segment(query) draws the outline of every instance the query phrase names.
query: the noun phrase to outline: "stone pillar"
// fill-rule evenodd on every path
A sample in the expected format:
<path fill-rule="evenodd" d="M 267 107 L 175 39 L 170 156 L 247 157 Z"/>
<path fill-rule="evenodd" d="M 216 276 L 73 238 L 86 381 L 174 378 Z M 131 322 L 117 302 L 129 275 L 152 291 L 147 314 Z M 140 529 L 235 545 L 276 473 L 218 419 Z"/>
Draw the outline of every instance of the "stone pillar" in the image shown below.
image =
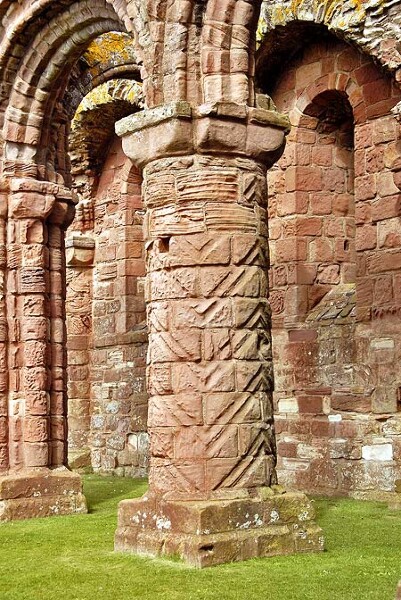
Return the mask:
<path fill-rule="evenodd" d="M 71 468 L 91 467 L 90 443 L 89 439 L 91 426 L 91 393 L 90 372 L 92 337 L 92 324 L 93 272 L 95 248 L 95 241 L 92 236 L 73 233 L 66 241 L 67 279 L 67 295 L 66 299 L 67 317 L 68 383 L 68 409 L 69 451 L 68 462 Z"/>
<path fill-rule="evenodd" d="M 7 364 L 0 363 L 3 373 L 8 370 L 7 419 L 8 428 L 5 467 L 0 477 L 0 520 L 6 520 L 86 511 L 85 500 L 82 494 L 80 478 L 66 469 L 66 351 L 64 306 L 65 302 L 65 272 L 64 229 L 67 217 L 74 208 L 66 193 L 53 183 L 14 178 L 8 181 L 7 210 L 2 211 L 3 223 L 7 215 L 7 266 L 1 265 L 6 276 L 6 283 L 3 287 L 7 309 L 7 321 L 1 328 L 8 332 L 7 349 Z"/>
<path fill-rule="evenodd" d="M 194 110 L 186 103 L 177 103 L 125 119 L 117 125 L 126 154 L 144 170 L 144 198 L 146 209 L 147 284 L 149 427 L 151 451 L 149 491 L 144 498 L 120 503 L 115 549 L 154 554 L 178 554 L 197 567 L 260 556 L 322 549 L 321 529 L 313 523 L 313 509 L 303 494 L 284 494 L 276 484 L 276 457 L 272 402 L 273 380 L 267 274 L 268 263 L 266 170 L 281 154 L 287 122 L 275 112 L 230 104 L 206 105 Z"/>

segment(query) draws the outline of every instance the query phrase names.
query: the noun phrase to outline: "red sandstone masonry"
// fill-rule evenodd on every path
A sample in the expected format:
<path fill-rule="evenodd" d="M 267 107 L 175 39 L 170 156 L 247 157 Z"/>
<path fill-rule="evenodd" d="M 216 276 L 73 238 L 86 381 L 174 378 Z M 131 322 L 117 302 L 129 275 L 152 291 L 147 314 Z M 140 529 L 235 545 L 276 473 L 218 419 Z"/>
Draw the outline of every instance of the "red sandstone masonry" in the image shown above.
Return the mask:
<path fill-rule="evenodd" d="M 292 79 L 297 82 L 295 93 L 289 100 L 285 76 L 272 95 L 279 108 L 293 110 L 293 129 L 283 157 L 275 169 L 273 193 L 287 183 L 287 199 L 280 192 L 271 199 L 272 299 L 275 344 L 276 414 L 278 437 L 278 474 L 287 485 L 329 493 L 374 494 L 375 488 L 390 493 L 399 474 L 396 445 L 389 432 L 399 428 L 396 401 L 400 371 L 395 362 L 400 351 L 400 333 L 396 315 L 400 304 L 398 278 L 401 241 L 398 235 L 400 206 L 399 177 L 392 169 L 399 158 L 395 147 L 399 126 L 389 110 L 401 96 L 378 69 L 355 51 L 338 42 L 328 45 L 316 43 L 291 67 Z M 313 115 L 322 111 L 323 99 L 312 104 L 317 95 L 329 89 L 346 90 L 356 121 L 353 147 L 351 128 L 323 127 Z M 317 73 L 316 55 L 320 57 L 324 75 L 317 81 L 302 80 L 301 73 Z M 345 291 L 356 284 L 356 308 L 346 308 Z M 384 445 L 378 461 L 363 458 L 376 443 Z M 324 302 L 325 294 L 337 287 L 343 291 L 338 300 Z M 320 397 L 312 394 L 323 384 L 327 389 Z M 370 424 L 362 439 L 360 428 L 366 422 Z M 374 415 L 386 414 L 381 423 Z M 361 420 L 359 415 L 370 415 L 368 421 Z"/>
<path fill-rule="evenodd" d="M 148 367 L 150 457 L 149 492 L 142 500 L 132 500 L 120 505 L 116 550 L 157 553 L 178 552 L 197 567 L 272 553 L 271 545 L 261 543 L 266 533 L 264 518 L 244 535 L 239 535 L 233 522 L 224 523 L 231 504 L 223 501 L 232 499 L 241 514 L 253 514 L 256 505 L 264 512 L 268 505 L 263 499 L 276 481 L 274 434 L 271 421 L 271 396 L 272 380 L 269 306 L 267 302 L 267 232 L 265 164 L 270 164 L 272 150 L 279 151 L 283 142 L 283 121 L 275 131 L 269 126 L 268 113 L 243 107 L 244 115 L 240 121 L 232 120 L 229 106 L 219 107 L 229 120 L 223 122 L 213 108 L 198 112 L 184 104 L 168 108 L 161 120 L 154 110 L 155 121 L 150 129 L 142 127 L 140 118 L 121 122 L 124 149 L 143 169 L 146 209 L 147 278 L 146 287 L 149 334 Z M 223 509 L 223 523 L 194 527 L 203 513 Z M 298 547 L 285 530 L 277 551 L 287 553 Z M 309 549 L 320 549 L 314 526 L 308 526 L 305 534 L 310 540 Z M 239 155 L 236 144 L 239 135 L 246 135 Z M 138 125 L 143 138 L 140 145 L 135 134 Z M 169 156 L 171 146 L 177 148 L 180 156 Z M 166 533 L 160 523 L 166 517 L 169 524 Z M 189 516 L 179 519 L 179 507 Z M 254 126 L 248 115 L 259 117 Z"/>

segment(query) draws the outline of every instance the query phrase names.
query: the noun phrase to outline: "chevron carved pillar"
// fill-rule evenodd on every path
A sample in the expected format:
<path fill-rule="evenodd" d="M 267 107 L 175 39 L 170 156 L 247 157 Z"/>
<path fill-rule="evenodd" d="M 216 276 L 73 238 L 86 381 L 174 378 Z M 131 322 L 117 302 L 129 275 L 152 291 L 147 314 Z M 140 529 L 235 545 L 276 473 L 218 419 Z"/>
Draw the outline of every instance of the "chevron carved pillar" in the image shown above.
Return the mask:
<path fill-rule="evenodd" d="M 267 272 L 268 264 L 266 169 L 281 155 L 287 123 L 277 113 L 238 105 L 222 104 L 194 109 L 182 102 L 121 120 L 118 127 L 126 154 L 144 170 L 144 199 L 146 207 L 147 287 L 149 346 L 148 356 L 149 426 L 151 444 L 150 489 L 144 498 L 120 503 L 116 549 L 154 554 L 177 553 L 198 567 L 258 556 L 307 549 L 321 549 L 320 530 L 311 521 L 311 507 L 303 495 L 277 494 L 275 467 L 276 457 L 272 402 L 273 382 Z M 307 515 L 300 528 L 298 514 Z"/>

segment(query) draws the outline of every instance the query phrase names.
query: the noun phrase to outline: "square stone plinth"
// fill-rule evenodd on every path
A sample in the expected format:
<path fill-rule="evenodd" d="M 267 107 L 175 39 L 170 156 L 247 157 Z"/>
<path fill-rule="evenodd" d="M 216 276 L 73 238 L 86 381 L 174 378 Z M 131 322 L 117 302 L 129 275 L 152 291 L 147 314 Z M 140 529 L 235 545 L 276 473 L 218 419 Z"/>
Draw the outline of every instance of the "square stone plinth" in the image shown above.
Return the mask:
<path fill-rule="evenodd" d="M 315 552 L 324 550 L 324 542 L 321 529 L 314 521 L 314 509 L 307 497 L 301 493 L 286 493 L 274 494 L 270 488 L 261 488 L 256 495 L 250 495 L 237 498 L 187 501 L 158 500 L 149 494 L 139 499 L 121 501 L 119 506 L 118 523 L 115 539 L 115 550 L 153 556 L 164 555 L 177 555 L 194 567 L 202 568 L 228 562 L 245 560 L 255 557 L 263 557 L 301 552 Z"/>
<path fill-rule="evenodd" d="M 7 521 L 56 515 L 62 515 L 87 512 L 86 500 L 82 492 L 82 482 L 79 475 L 64 468 L 44 469 L 25 471 L 0 477 L 0 521 Z"/>

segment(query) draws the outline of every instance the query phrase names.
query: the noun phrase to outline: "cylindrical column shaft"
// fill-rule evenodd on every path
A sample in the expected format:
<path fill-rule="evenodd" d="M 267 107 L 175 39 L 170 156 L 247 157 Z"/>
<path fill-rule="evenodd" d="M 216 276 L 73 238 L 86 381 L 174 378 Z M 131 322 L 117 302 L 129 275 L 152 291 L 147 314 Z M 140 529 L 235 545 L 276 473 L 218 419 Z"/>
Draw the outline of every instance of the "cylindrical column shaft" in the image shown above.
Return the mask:
<path fill-rule="evenodd" d="M 150 486 L 157 494 L 202 496 L 227 488 L 249 488 L 269 485 L 275 482 L 275 454 L 271 399 L 272 385 L 272 365 L 267 271 L 268 263 L 265 168 L 250 160 L 230 158 L 223 162 L 213 157 L 195 156 L 151 163 L 145 170 L 144 189 L 148 215 L 148 278 L 147 285 L 149 344 L 148 360 L 149 424 L 151 443 Z"/>
<path fill-rule="evenodd" d="M 205 105 L 195 109 L 181 102 L 121 121 L 116 129 L 122 134 L 124 151 L 144 169 L 145 233 L 147 253 L 147 307 L 149 335 L 148 372 L 150 446 L 150 490 L 143 498 L 121 502 L 115 546 L 119 550 L 162 554 L 178 553 L 195 566 L 205 566 L 233 560 L 295 551 L 300 547 L 299 540 L 307 540 L 308 549 L 322 550 L 321 530 L 313 524 L 309 502 L 301 495 L 277 495 L 275 465 L 276 452 L 273 425 L 271 331 L 267 273 L 268 259 L 266 197 L 266 170 L 282 151 L 286 122 L 273 112 L 235 105 Z M 294 528 L 286 526 L 289 509 Z"/>

